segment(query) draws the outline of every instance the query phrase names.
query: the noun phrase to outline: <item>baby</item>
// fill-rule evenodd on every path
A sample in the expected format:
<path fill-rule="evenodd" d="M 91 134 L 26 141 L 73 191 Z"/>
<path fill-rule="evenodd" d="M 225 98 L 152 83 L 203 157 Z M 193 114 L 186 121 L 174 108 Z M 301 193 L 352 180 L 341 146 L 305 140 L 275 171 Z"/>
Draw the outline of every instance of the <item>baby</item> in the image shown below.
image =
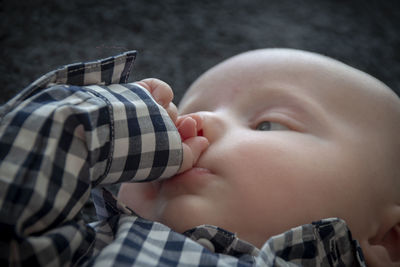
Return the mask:
<path fill-rule="evenodd" d="M 190 145 L 184 154 L 184 162 L 188 170 L 170 179 L 159 182 L 136 184 L 123 184 L 119 193 L 119 198 L 144 218 L 160 222 L 179 232 L 204 224 L 215 225 L 236 233 L 238 237 L 260 247 L 271 237 L 294 227 L 325 218 L 338 217 L 346 221 L 354 237 L 360 243 L 369 266 L 400 266 L 400 100 L 387 86 L 367 74 L 332 59 L 311 53 L 285 49 L 266 49 L 244 53 L 227 60 L 209 70 L 196 80 L 181 101 L 179 108 L 180 117 L 176 120 L 176 111 L 172 103 L 168 109 L 176 123 L 183 140 Z M 168 86 L 160 83 L 160 93 L 168 95 L 171 91 Z M 194 167 L 190 168 L 195 158 Z"/>
<path fill-rule="evenodd" d="M 135 83 L 126 82 L 137 52 L 131 51 L 106 59 L 64 66 L 41 77 L 0 108 L 0 261 L 4 266 L 75 266 L 86 265 L 109 266 L 299 266 L 365 266 L 364 255 L 370 266 L 400 266 L 400 171 L 398 167 L 400 156 L 400 100 L 389 88 L 370 76 L 334 60 L 312 53 L 283 49 L 268 49 L 248 52 L 229 59 L 206 72 L 190 88 L 177 109 L 172 102 L 173 90 L 161 80 L 148 79 Z M 99 221 L 88 224 L 81 218 L 81 212 L 91 193 L 93 198 Z M 118 197 L 131 209 L 120 203 L 104 186 L 124 182 Z"/>

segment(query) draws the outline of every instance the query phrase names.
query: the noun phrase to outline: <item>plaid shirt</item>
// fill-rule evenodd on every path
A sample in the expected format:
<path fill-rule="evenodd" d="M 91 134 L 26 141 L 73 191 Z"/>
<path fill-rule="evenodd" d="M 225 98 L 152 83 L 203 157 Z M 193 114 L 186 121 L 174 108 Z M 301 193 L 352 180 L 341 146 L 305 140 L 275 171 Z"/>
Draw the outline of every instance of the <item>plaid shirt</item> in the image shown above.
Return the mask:
<path fill-rule="evenodd" d="M 148 266 L 365 266 L 360 246 L 352 237 L 345 223 L 339 219 L 332 218 L 297 227 L 269 239 L 261 249 L 237 238 L 234 234 L 215 226 L 203 225 L 180 234 L 161 224 L 143 219 L 117 201 L 104 185 L 129 181 L 148 181 L 172 177 L 179 169 L 182 159 L 182 150 L 180 136 L 165 110 L 154 101 L 149 93 L 137 85 L 126 82 L 137 53 L 127 52 L 117 56 L 93 62 L 68 65 L 46 75 L 36 81 L 0 108 L 0 265 L 53 266 L 79 265 L 120 266 L 129 265 Z M 92 193 L 99 221 L 88 225 L 80 218 L 80 212 Z"/>

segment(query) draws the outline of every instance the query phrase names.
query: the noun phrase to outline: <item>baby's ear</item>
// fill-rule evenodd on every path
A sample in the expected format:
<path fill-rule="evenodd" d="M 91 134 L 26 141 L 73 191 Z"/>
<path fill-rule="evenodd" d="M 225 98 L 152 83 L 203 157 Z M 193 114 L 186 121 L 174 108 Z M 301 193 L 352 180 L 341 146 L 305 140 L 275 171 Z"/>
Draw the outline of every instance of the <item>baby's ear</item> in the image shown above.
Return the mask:
<path fill-rule="evenodd" d="M 400 214 L 397 212 L 397 220 L 390 225 L 387 225 L 381 237 L 378 237 L 368 240 L 368 247 L 366 253 L 367 262 L 369 266 L 400 266 Z"/>

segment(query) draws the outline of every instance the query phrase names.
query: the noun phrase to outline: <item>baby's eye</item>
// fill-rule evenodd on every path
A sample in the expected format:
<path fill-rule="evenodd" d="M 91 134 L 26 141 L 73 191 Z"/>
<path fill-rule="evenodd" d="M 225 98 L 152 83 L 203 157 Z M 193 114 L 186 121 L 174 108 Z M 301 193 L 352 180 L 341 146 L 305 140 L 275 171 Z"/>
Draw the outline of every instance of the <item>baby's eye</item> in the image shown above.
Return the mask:
<path fill-rule="evenodd" d="M 257 125 L 255 129 L 261 131 L 278 131 L 289 130 L 289 128 L 279 123 L 267 121 L 263 121 Z"/>

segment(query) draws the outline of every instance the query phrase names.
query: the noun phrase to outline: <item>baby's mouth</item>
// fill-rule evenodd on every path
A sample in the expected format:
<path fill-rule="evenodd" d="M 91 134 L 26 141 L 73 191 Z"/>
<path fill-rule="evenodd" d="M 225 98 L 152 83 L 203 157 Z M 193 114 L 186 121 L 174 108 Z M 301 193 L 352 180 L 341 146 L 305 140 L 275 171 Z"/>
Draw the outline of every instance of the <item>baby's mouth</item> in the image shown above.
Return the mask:
<path fill-rule="evenodd" d="M 172 184 L 185 182 L 194 179 L 203 179 L 201 178 L 205 175 L 213 174 L 212 173 L 209 169 L 195 166 L 190 169 L 182 173 L 180 173 L 168 179 L 161 181 L 160 188 L 164 182 L 169 184 L 172 183 Z"/>

